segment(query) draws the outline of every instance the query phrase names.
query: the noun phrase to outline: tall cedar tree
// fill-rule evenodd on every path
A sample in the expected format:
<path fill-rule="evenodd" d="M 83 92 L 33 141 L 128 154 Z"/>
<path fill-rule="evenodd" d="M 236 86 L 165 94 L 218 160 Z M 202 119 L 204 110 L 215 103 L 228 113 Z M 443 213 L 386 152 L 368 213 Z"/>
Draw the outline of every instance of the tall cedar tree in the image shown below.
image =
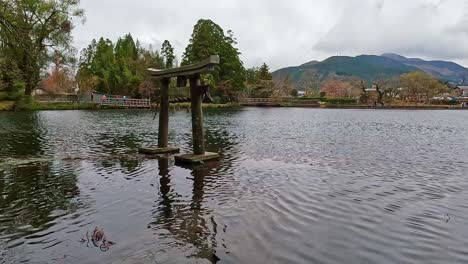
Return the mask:
<path fill-rule="evenodd" d="M 188 45 L 183 55 L 182 65 L 192 64 L 203 60 L 212 55 L 220 55 L 220 64 L 212 75 L 215 83 L 219 88 L 218 95 L 220 95 L 220 91 L 228 86 L 231 94 L 239 92 L 244 88 L 245 74 L 245 70 L 242 62 L 239 57 L 240 53 L 234 45 L 237 44 L 233 36 L 232 31 L 228 31 L 226 36 L 221 27 L 212 21 L 205 19 L 200 19 L 195 26 Z"/>
<path fill-rule="evenodd" d="M 174 49 L 171 44 L 168 40 L 165 40 L 162 45 L 161 52 L 161 54 L 164 59 L 165 63 L 165 68 L 168 69 L 173 67 L 174 65 L 175 56 L 174 53 Z"/>

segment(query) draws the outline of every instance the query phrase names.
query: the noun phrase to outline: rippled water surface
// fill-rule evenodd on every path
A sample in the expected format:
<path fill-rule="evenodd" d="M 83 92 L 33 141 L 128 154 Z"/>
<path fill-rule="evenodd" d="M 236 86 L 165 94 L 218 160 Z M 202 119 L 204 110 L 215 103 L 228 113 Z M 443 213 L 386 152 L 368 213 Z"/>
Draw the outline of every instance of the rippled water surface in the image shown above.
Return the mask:
<path fill-rule="evenodd" d="M 56 111 L 0 113 L 0 263 L 468 263 L 468 111 L 420 111 L 245 108 L 239 111 L 205 112 L 206 144 L 208 150 L 223 153 L 222 160 L 190 168 L 175 166 L 173 158 L 159 159 L 138 154 L 138 147 L 157 143 L 157 120 L 153 121 L 153 113 L 146 111 Z M 191 127 L 189 113 L 177 112 L 170 115 L 170 143 L 181 147 L 184 153 L 191 150 Z M 87 242 L 86 237 L 96 226 L 104 229 L 106 239 L 116 243 L 107 252 Z"/>

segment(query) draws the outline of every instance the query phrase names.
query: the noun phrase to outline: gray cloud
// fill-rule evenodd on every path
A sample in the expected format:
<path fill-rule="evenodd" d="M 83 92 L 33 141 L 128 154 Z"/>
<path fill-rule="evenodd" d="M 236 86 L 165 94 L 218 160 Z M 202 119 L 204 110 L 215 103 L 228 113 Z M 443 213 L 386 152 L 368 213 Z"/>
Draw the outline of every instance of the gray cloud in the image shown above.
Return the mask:
<path fill-rule="evenodd" d="M 265 62 L 275 69 L 339 54 L 343 55 L 374 54 L 393 52 L 408 56 L 419 56 L 429 59 L 450 59 L 468 65 L 468 13 L 468 2 L 464 0 L 414 0 L 410 1 L 398 0 L 331 0 L 327 1 L 313 0 L 298 0 L 286 1 L 276 0 L 240 1 L 228 0 L 221 1 L 211 0 L 188 1 L 178 0 L 167 1 L 157 0 L 137 0 L 133 1 L 115 0 L 82 0 L 82 5 L 86 11 L 87 23 L 77 26 L 74 32 L 76 45 L 83 49 L 93 38 L 106 37 L 114 40 L 118 37 L 130 32 L 144 44 L 159 47 L 165 39 L 171 40 L 180 59 L 187 44 L 194 25 L 199 18 L 210 18 L 226 30 L 232 29 L 238 41 L 238 48 L 242 53 L 241 57 L 247 67 L 256 66 Z"/>

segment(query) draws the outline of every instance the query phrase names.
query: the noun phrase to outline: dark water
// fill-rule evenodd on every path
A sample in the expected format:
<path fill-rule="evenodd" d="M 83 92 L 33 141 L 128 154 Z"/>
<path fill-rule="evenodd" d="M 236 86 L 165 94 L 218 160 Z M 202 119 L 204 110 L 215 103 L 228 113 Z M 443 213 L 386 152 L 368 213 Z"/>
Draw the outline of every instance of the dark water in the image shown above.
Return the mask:
<path fill-rule="evenodd" d="M 152 120 L 153 113 L 142 111 L 75 111 L 0 113 L 0 263 L 216 263 L 352 263 L 468 263 L 468 111 L 395 111 L 250 108 L 239 111 L 214 112 L 205 114 L 207 150 L 220 152 L 224 155 L 221 161 L 190 168 L 175 167 L 173 159 L 155 159 L 137 154 L 137 147 L 157 142 L 157 122 Z M 191 150 L 190 116 L 183 111 L 171 115 L 170 142 L 181 146 L 184 152 Z M 97 226 L 103 228 L 107 239 L 116 243 L 106 252 L 80 241 Z"/>

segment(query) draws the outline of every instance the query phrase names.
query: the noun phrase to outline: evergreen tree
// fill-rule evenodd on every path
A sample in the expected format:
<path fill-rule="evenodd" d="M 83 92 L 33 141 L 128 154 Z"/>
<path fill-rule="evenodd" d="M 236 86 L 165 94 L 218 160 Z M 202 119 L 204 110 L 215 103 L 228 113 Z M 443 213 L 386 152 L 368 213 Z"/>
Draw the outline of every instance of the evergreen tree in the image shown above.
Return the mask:
<path fill-rule="evenodd" d="M 215 83 L 218 87 L 217 94 L 232 97 L 237 93 L 244 88 L 245 74 L 245 70 L 242 62 L 239 57 L 240 53 L 234 46 L 236 44 L 232 31 L 228 31 L 226 36 L 221 27 L 212 21 L 204 19 L 200 19 L 195 26 L 190 40 L 183 55 L 182 65 L 194 63 L 201 61 L 212 55 L 220 55 L 220 64 L 212 75 L 213 75 Z"/>
<path fill-rule="evenodd" d="M 165 61 L 158 51 L 154 51 L 151 47 L 148 49 L 143 48 L 138 41 L 134 41 L 131 35 L 127 35 L 118 39 L 115 45 L 109 40 L 101 38 L 99 41 L 93 40 L 90 45 L 81 52 L 79 67 L 76 77 L 78 83 L 83 90 L 96 90 L 105 93 L 119 95 L 128 95 L 137 97 L 155 93 L 150 89 L 156 89 L 155 86 L 150 85 L 151 81 L 148 75 L 147 68 L 165 68 Z"/>
<path fill-rule="evenodd" d="M 263 80 L 272 80 L 272 75 L 269 70 L 269 68 L 266 63 L 262 63 L 264 64 L 259 68 L 258 73 L 258 79 Z"/>
<path fill-rule="evenodd" d="M 167 68 L 168 69 L 173 67 L 174 65 L 174 61 L 175 57 L 174 53 L 174 49 L 168 40 L 165 40 L 162 45 L 161 51 L 161 55 L 163 56 L 165 63 L 165 68 Z"/>

